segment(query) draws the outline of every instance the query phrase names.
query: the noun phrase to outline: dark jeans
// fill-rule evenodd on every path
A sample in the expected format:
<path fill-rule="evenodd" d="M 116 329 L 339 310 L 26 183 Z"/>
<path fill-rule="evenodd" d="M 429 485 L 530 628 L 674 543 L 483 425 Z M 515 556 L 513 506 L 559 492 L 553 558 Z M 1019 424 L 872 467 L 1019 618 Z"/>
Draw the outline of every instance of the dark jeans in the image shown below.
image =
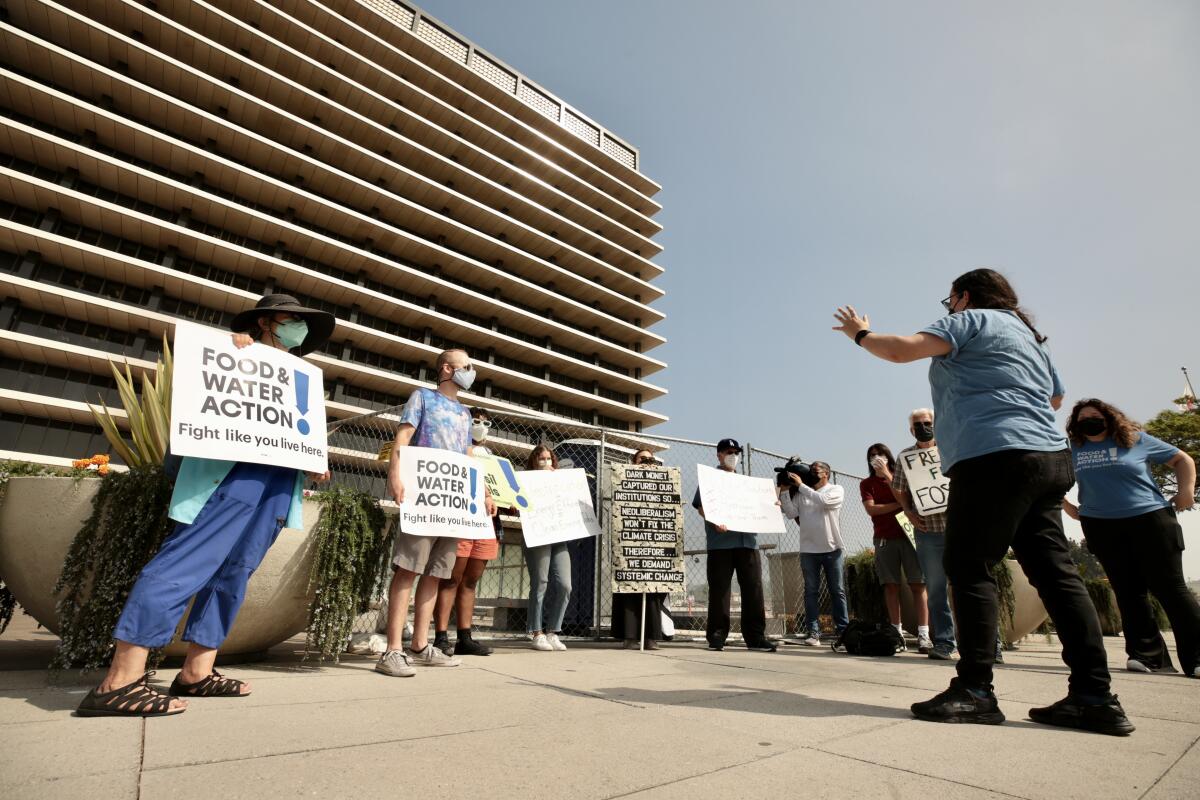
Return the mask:
<path fill-rule="evenodd" d="M 1078 695 L 1107 697 L 1111 683 L 1098 616 L 1070 555 L 1062 524 L 1062 498 L 1075 481 L 1069 451 L 1047 452 L 1008 450 L 960 461 L 952 467 L 944 563 L 955 601 L 960 659 L 956 668 L 961 681 L 971 687 L 991 687 L 999 609 L 997 585 L 989 569 L 1003 558 L 1010 546 L 1052 618 L 1063 647 L 1063 660 L 1070 667 L 1069 692 Z"/>
<path fill-rule="evenodd" d="M 1183 533 L 1173 509 L 1163 508 L 1153 512 L 1121 519 L 1080 518 L 1088 548 L 1099 560 L 1107 573 L 1120 610 L 1127 654 L 1154 670 L 1173 666 L 1166 644 L 1158 629 L 1149 600 L 1150 593 L 1161 603 L 1174 632 L 1181 667 L 1189 675 L 1200 663 L 1200 604 L 1186 586 L 1182 569 Z"/>
<path fill-rule="evenodd" d="M 819 635 L 820 589 L 821 575 L 823 571 L 831 598 L 832 615 L 836 633 L 840 634 L 849 624 L 848 606 L 843 577 L 844 559 L 843 549 L 839 549 L 825 553 L 801 553 L 801 564 L 804 581 L 804 596 L 805 620 L 809 632 Z"/>
<path fill-rule="evenodd" d="M 723 643 L 729 634 L 731 623 L 730 617 L 731 585 L 732 577 L 736 572 L 741 594 L 741 625 L 743 638 L 748 643 L 757 643 L 765 638 L 765 614 L 760 555 L 758 549 L 744 548 L 709 550 L 707 560 L 707 574 L 709 589 L 709 601 L 706 634 L 708 640 Z"/>

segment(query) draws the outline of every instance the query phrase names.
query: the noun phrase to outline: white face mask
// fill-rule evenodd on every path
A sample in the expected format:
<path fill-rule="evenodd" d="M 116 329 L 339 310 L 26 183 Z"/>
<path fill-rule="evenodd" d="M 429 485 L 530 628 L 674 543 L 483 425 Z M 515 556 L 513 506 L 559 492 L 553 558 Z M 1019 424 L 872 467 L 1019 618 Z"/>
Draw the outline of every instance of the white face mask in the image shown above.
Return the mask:
<path fill-rule="evenodd" d="M 548 458 L 538 459 L 538 465 L 539 469 L 547 470 L 552 469 L 553 463 L 551 459 Z"/>
<path fill-rule="evenodd" d="M 736 470 L 740 462 L 740 455 L 735 453 L 730 453 L 721 457 L 722 464 L 729 470 Z"/>
<path fill-rule="evenodd" d="M 473 423 L 471 429 L 471 435 L 474 442 L 483 442 L 487 438 L 490 428 L 491 427 L 481 423 Z"/>
<path fill-rule="evenodd" d="M 473 368 L 461 368 L 454 370 L 451 380 L 464 391 L 469 390 L 473 384 L 477 374 Z"/>

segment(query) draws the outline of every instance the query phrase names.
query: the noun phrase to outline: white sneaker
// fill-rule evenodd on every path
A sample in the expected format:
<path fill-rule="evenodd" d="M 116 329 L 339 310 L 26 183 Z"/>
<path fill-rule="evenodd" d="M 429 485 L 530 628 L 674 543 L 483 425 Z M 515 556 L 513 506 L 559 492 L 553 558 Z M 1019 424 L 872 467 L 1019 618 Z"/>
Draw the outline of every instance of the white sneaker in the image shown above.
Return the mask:
<path fill-rule="evenodd" d="M 431 643 L 427 643 L 424 649 L 418 652 L 409 650 L 408 657 L 411 662 L 417 666 L 426 667 L 456 667 L 461 665 L 461 660 L 452 656 L 448 656 L 439 649 L 434 647 Z"/>
<path fill-rule="evenodd" d="M 554 633 L 546 634 L 546 639 L 554 651 L 566 651 L 567 649 L 566 645 L 560 640 L 558 634 Z"/>
<path fill-rule="evenodd" d="M 408 656 L 402 650 L 388 650 L 381 657 L 375 668 L 377 672 L 393 677 L 413 677 L 416 673 Z"/>
<path fill-rule="evenodd" d="M 532 649 L 547 652 L 554 650 L 554 648 L 549 641 L 547 636 L 545 634 L 539 633 L 532 638 Z"/>
<path fill-rule="evenodd" d="M 1152 673 L 1151 669 L 1140 661 L 1136 659 L 1131 658 L 1127 660 L 1126 669 L 1127 671 L 1141 673 Z"/>
<path fill-rule="evenodd" d="M 818 647 L 822 645 L 818 633 L 810 632 L 806 638 L 802 642 L 803 645 L 811 647 Z"/>
<path fill-rule="evenodd" d="M 918 652 L 922 654 L 929 654 L 933 649 L 933 643 L 931 639 L 928 635 L 922 635 L 918 634 Z"/>

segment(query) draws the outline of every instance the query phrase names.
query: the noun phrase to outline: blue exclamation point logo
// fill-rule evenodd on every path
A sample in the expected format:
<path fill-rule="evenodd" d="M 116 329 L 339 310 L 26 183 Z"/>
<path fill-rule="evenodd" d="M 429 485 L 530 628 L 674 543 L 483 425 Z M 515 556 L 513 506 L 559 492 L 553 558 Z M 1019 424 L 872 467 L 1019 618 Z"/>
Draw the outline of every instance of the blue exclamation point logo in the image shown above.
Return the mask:
<path fill-rule="evenodd" d="M 469 468 L 470 478 L 470 492 L 472 500 L 470 507 L 470 511 L 472 514 L 476 513 L 477 507 L 475 500 L 477 489 L 477 479 L 478 471 L 474 468 Z"/>
<path fill-rule="evenodd" d="M 527 499 L 520 494 L 520 488 L 510 463 L 502 459 L 499 464 L 511 488 L 516 494 L 516 502 L 522 508 L 528 508 L 529 505 Z"/>
<path fill-rule="evenodd" d="M 303 415 L 307 414 L 308 408 L 309 382 L 309 376 L 305 373 L 298 371 L 294 371 L 293 373 L 296 396 L 296 405 L 302 417 L 297 423 L 297 430 L 303 435 L 307 435 L 310 431 L 310 426 L 307 420 L 303 419 Z"/>

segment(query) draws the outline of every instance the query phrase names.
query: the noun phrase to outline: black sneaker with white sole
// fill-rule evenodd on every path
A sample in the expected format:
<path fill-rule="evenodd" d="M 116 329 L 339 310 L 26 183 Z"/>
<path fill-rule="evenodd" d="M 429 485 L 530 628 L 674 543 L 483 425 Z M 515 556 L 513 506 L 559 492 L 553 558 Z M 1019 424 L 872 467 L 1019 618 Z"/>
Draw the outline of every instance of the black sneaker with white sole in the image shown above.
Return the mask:
<path fill-rule="evenodd" d="M 745 645 L 748 650 L 763 652 L 777 652 L 777 645 L 769 640 L 764 638 L 764 639 L 746 641 Z"/>

